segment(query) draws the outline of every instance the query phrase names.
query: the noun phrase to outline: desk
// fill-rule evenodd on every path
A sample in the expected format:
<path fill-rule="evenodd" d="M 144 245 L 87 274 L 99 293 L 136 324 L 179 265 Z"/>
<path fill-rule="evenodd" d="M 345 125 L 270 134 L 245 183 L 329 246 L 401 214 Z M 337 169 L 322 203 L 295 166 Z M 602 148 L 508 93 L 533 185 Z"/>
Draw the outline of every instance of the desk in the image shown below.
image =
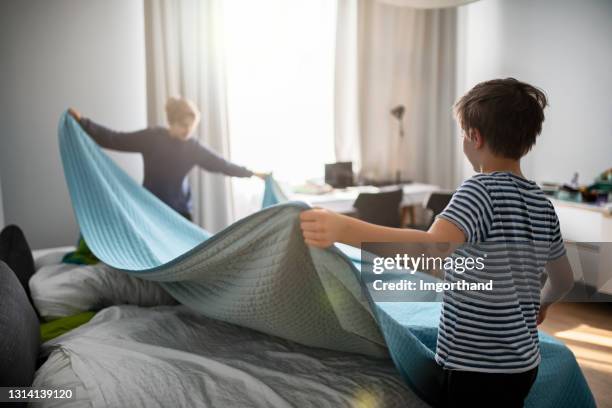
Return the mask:
<path fill-rule="evenodd" d="M 315 206 L 341 213 L 351 213 L 355 211 L 353 204 L 360 193 L 380 192 L 381 188 L 370 186 L 357 186 L 344 189 L 335 189 L 328 193 L 322 194 L 303 194 L 293 193 L 288 196 L 289 200 L 294 201 L 302 201 L 312 206 Z M 418 205 L 422 205 L 431 192 L 440 190 L 439 186 L 417 183 L 402 185 L 404 195 L 401 205 L 403 207 Z M 386 187 L 382 190 L 390 188 Z"/>
<path fill-rule="evenodd" d="M 566 245 L 568 255 L 576 280 L 584 279 L 586 284 L 598 288 L 600 292 L 612 295 L 612 215 L 609 208 L 583 203 L 576 203 L 550 198 L 559 219 L 563 239 L 572 245 Z"/>

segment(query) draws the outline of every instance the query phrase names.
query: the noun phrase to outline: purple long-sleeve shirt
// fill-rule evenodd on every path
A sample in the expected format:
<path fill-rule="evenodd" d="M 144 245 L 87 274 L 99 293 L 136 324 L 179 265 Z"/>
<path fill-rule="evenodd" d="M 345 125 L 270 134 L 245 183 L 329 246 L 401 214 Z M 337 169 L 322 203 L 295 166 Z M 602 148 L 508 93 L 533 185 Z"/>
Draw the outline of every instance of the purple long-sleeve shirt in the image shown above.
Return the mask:
<path fill-rule="evenodd" d="M 83 129 L 102 147 L 125 152 L 137 152 L 142 154 L 144 163 L 144 177 L 143 186 L 168 205 L 180 213 L 185 214 L 191 214 L 192 208 L 190 187 L 187 178 L 188 172 L 196 165 L 206 170 L 235 177 L 249 177 L 253 175 L 251 171 L 245 168 L 229 162 L 194 139 L 180 140 L 170 136 L 168 129 L 161 127 L 153 127 L 133 132 L 117 132 L 97 124 L 87 118 L 83 118 L 79 121 Z"/>

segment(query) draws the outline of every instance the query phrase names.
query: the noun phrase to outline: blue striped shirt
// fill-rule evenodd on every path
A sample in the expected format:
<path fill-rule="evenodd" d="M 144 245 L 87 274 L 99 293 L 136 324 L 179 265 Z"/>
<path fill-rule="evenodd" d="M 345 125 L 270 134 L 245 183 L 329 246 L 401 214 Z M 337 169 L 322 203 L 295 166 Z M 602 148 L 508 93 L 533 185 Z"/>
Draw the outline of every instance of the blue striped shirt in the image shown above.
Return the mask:
<path fill-rule="evenodd" d="M 530 370 L 539 364 L 540 358 L 536 320 L 540 304 L 541 279 L 547 262 L 565 254 L 558 218 L 551 203 L 536 183 L 507 172 L 496 172 L 488 174 L 479 174 L 464 182 L 439 217 L 451 222 L 464 232 L 467 244 L 456 251 L 454 256 L 481 256 L 486 253 L 485 268 L 459 274 L 452 270 L 445 270 L 445 281 L 483 282 L 493 281 L 493 291 L 448 291 L 444 292 L 435 359 L 445 369 L 503 373 L 516 373 Z"/>

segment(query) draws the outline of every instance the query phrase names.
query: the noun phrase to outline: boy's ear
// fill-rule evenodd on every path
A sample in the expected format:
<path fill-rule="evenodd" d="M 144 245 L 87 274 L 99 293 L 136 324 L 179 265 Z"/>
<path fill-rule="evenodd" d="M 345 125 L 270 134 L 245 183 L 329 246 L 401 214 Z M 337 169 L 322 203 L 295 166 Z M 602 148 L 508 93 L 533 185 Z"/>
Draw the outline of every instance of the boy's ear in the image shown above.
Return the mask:
<path fill-rule="evenodd" d="M 479 149 L 484 146 L 484 139 L 482 135 L 478 129 L 474 128 L 470 128 L 468 134 L 470 139 L 474 144 L 475 149 Z"/>

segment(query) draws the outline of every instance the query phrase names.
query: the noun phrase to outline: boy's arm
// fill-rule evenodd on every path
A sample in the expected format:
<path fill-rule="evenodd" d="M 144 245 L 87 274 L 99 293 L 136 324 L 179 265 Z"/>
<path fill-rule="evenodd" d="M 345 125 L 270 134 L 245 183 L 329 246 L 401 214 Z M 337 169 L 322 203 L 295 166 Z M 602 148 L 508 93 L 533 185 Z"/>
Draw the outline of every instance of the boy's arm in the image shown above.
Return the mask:
<path fill-rule="evenodd" d="M 77 111 L 70 107 L 69 112 L 79 123 L 85 132 L 101 147 L 119 151 L 130 152 L 143 152 L 148 144 L 152 141 L 147 139 L 148 133 L 148 129 L 132 132 L 118 132 L 97 124 L 89 119 L 84 117 Z"/>
<path fill-rule="evenodd" d="M 435 243 L 460 245 L 465 242 L 479 242 L 485 237 L 492 219 L 492 204 L 486 187 L 477 180 L 473 178 L 465 181 L 454 194 L 450 202 L 428 231 L 384 227 L 367 223 L 360 220 L 321 209 L 314 209 L 302 212 L 301 217 L 301 226 L 306 244 L 323 248 L 330 246 L 335 242 L 342 242 L 359 248 L 363 242 L 394 242 L 416 244 L 424 244 Z M 441 256 L 450 254 L 456 245 L 420 245 L 421 249 L 425 250 L 433 255 Z M 410 245 L 413 250 L 419 245 Z"/>
<path fill-rule="evenodd" d="M 540 306 L 540 310 L 537 321 L 538 325 L 544 321 L 549 306 L 554 303 L 562 299 L 574 286 L 574 278 L 570 263 L 566 255 L 564 255 L 556 259 L 549 261 L 546 265 L 546 269 L 548 274 L 548 278 L 541 292 Z"/>
<path fill-rule="evenodd" d="M 537 320 L 537 324 L 542 323 L 545 319 L 548 308 L 551 304 L 560 300 L 574 287 L 574 279 L 572 269 L 566 254 L 562 236 L 558 217 L 555 215 L 553 223 L 553 237 L 550 245 L 546 267 L 548 278 L 541 292 L 540 301 L 540 308 Z M 550 203 L 550 207 L 554 212 L 554 207 Z"/>
<path fill-rule="evenodd" d="M 193 153 L 195 154 L 194 161 L 198 166 L 206 170 L 213 172 L 225 174 L 225 175 L 235 177 L 250 177 L 254 175 L 254 173 L 246 168 L 235 164 L 225 159 L 216 153 L 201 144 L 201 143 L 197 142 Z"/>
<path fill-rule="evenodd" d="M 358 247 L 364 242 L 392 242 L 415 243 L 451 243 L 460 244 L 466 241 L 465 234 L 456 225 L 449 221 L 438 217 L 428 231 L 409 229 L 392 228 L 371 224 L 360 220 L 323 209 L 313 209 L 300 213 L 301 226 L 306 244 L 321 248 L 330 247 L 335 241 Z"/>
<path fill-rule="evenodd" d="M 82 118 L 80 122 L 82 128 L 101 147 L 124 152 L 143 152 L 146 148 L 147 144 L 152 142 L 148 136 L 148 129 L 131 132 L 118 132 L 97 124 L 86 118 Z"/>

